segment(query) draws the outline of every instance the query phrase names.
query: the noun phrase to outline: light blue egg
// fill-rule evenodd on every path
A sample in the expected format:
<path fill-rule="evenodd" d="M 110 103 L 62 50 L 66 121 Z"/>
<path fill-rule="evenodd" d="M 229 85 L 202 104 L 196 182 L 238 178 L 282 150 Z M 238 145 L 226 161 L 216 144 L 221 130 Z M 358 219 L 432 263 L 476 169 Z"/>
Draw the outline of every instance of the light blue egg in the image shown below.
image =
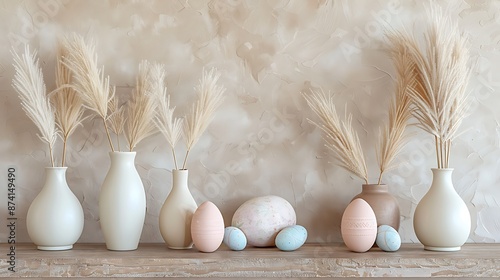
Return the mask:
<path fill-rule="evenodd" d="M 392 227 L 387 225 L 380 225 L 377 230 L 377 234 L 376 243 L 378 247 L 384 251 L 389 252 L 393 252 L 399 250 L 399 249 L 401 245 L 401 240 L 400 236 L 396 230 Z"/>
<path fill-rule="evenodd" d="M 285 251 L 292 251 L 296 250 L 302 246 L 305 242 L 307 238 L 307 230 L 303 226 L 297 225 L 293 225 L 295 226 L 290 226 L 283 229 L 277 235 L 275 240 L 275 244 L 280 250 Z"/>
<path fill-rule="evenodd" d="M 246 247 L 247 243 L 247 239 L 244 233 L 240 229 L 236 227 L 231 226 L 225 228 L 223 243 L 227 246 L 232 250 L 237 251 L 243 250 Z"/>

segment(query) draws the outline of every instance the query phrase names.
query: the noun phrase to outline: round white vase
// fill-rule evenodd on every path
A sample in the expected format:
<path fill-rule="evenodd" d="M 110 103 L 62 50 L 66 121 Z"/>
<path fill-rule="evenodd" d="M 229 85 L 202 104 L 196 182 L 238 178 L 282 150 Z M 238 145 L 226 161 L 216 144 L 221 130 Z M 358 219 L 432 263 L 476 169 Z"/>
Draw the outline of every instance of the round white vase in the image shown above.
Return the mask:
<path fill-rule="evenodd" d="M 110 152 L 111 164 L 102 186 L 99 199 L 99 209 L 101 229 L 103 233 L 107 250 L 125 251 L 137 249 L 143 229 L 146 211 L 146 198 L 143 184 L 134 164 L 136 152 Z"/>
<path fill-rule="evenodd" d="M 413 224 L 416 235 L 420 242 L 424 245 L 424 249 L 435 251 L 458 251 L 467 240 L 469 236 L 471 228 L 471 219 L 469 211 L 465 203 L 455 190 L 452 181 L 452 175 L 453 169 L 432 169 L 433 175 L 433 179 L 432 184 L 429 190 L 418 204 L 415 210 Z"/>
<path fill-rule="evenodd" d="M 46 167 L 46 173 L 45 184 L 40 192 L 33 201 L 28 210 L 26 223 L 28 234 L 39 250 L 68 250 L 72 248 L 74 243 L 79 239 L 82 233 L 84 225 L 84 215 L 82 207 L 79 201 L 70 189 L 66 181 L 66 173 L 67 167 Z"/>
<path fill-rule="evenodd" d="M 160 211 L 159 218 L 159 225 L 161 234 L 168 247 L 172 249 L 187 249 L 192 248 L 193 244 L 191 233 L 191 223 L 192 217 L 197 208 L 197 205 L 188 188 L 188 170 L 172 170 L 172 175 L 173 181 L 172 188 L 163 205 Z"/>

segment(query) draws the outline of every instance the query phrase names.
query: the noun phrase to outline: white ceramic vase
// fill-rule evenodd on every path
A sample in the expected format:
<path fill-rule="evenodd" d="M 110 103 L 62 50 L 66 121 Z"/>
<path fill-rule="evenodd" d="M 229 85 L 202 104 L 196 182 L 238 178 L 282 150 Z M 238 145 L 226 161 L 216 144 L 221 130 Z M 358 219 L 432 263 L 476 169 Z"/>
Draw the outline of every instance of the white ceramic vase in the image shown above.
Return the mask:
<path fill-rule="evenodd" d="M 102 186 L 99 199 L 99 205 L 100 223 L 106 244 L 107 250 L 124 251 L 133 250 L 137 249 L 141 235 L 144 223 L 146 211 L 146 198 L 143 184 L 134 164 L 136 152 L 110 152 L 111 164 Z"/>
<path fill-rule="evenodd" d="M 415 232 L 417 237 L 426 250 L 439 251 L 458 251 L 467 240 L 469 236 L 471 228 L 471 216 L 465 203 L 455 190 L 452 181 L 452 175 L 453 169 L 432 169 L 433 175 L 433 179 L 431 187 L 416 207 L 413 223 Z"/>
<path fill-rule="evenodd" d="M 160 211 L 159 218 L 159 225 L 161 234 L 168 247 L 172 249 L 187 249 L 192 248 L 193 244 L 191 233 L 191 225 L 192 217 L 197 208 L 197 205 L 188 188 L 188 170 L 172 170 L 173 183 L 172 188 L 163 205 Z"/>
<path fill-rule="evenodd" d="M 33 201 L 28 210 L 26 223 L 28 234 L 39 250 L 68 250 L 72 248 L 74 243 L 79 239 L 82 233 L 84 225 L 84 215 L 82 207 L 79 201 L 70 189 L 66 181 L 66 173 L 67 167 L 46 167 L 46 173 L 45 184 L 40 192 Z"/>

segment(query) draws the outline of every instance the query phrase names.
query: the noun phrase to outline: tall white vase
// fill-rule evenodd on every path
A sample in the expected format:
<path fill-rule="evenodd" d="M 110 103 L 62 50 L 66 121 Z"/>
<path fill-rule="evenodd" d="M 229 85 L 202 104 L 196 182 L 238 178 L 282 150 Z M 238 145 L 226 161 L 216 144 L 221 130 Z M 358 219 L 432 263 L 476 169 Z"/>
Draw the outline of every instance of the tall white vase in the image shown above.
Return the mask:
<path fill-rule="evenodd" d="M 188 188 L 188 170 L 172 170 L 173 183 L 172 188 L 163 205 L 160 212 L 159 219 L 160 232 L 168 247 L 172 249 L 190 249 L 193 245 L 191 234 L 191 223 L 192 217 L 197 208 L 197 205 Z"/>
<path fill-rule="evenodd" d="M 111 165 L 103 183 L 99 199 L 99 205 L 100 223 L 106 244 L 108 250 L 124 251 L 137 249 L 141 235 L 144 223 L 146 211 L 146 198 L 143 184 L 134 164 L 136 152 L 110 152 Z"/>
<path fill-rule="evenodd" d="M 426 250 L 439 251 L 458 251 L 467 240 L 469 236 L 471 228 L 471 219 L 469 211 L 465 203 L 455 190 L 452 181 L 452 175 L 453 169 L 432 169 L 433 175 L 433 179 L 431 187 L 416 207 L 413 223 L 416 236 L 423 245 Z"/>
<path fill-rule="evenodd" d="M 84 225 L 84 215 L 82 207 L 79 201 L 70 189 L 66 181 L 66 173 L 67 167 L 47 167 L 44 187 L 32 202 L 28 210 L 26 223 L 28 234 L 39 250 L 68 250 L 72 248 L 74 243 L 79 239 L 82 233 Z"/>

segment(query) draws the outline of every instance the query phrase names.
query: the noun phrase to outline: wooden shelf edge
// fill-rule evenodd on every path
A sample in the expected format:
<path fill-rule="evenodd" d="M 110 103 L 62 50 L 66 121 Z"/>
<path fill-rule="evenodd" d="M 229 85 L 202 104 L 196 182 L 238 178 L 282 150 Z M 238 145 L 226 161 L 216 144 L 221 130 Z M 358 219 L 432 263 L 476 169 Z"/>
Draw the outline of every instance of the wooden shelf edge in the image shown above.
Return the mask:
<path fill-rule="evenodd" d="M 195 248 L 188 250 L 170 250 L 163 244 L 144 243 L 139 246 L 138 250 L 122 252 L 107 251 L 104 244 L 76 244 L 72 250 L 64 251 L 40 251 L 32 244 L 16 244 L 15 273 L 8 270 L 10 265 L 6 260 L 0 263 L 0 277 L 50 277 L 131 278 L 182 277 L 192 277 L 243 278 L 249 277 L 270 278 L 353 277 L 500 277 L 500 244 L 466 244 L 459 252 L 437 252 L 425 251 L 421 244 L 404 244 L 399 251 L 390 253 L 374 248 L 365 253 L 352 253 L 342 244 L 307 244 L 295 252 L 283 252 L 275 248 L 248 248 L 242 251 L 232 251 L 223 245 L 215 253 L 200 253 Z M 0 244 L 1 252 L 4 257 L 9 252 L 9 244 Z"/>

